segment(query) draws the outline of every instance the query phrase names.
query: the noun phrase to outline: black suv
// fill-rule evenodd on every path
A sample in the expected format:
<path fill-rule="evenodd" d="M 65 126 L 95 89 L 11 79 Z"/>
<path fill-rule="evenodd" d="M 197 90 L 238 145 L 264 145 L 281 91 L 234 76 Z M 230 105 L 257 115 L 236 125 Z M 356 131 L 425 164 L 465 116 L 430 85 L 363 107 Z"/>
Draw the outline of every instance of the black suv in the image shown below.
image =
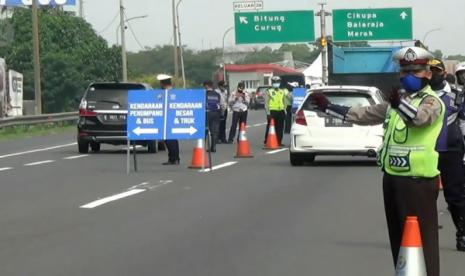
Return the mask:
<path fill-rule="evenodd" d="M 87 153 L 90 147 L 93 152 L 100 152 L 100 143 L 106 143 L 116 145 L 127 144 L 127 98 L 129 90 L 140 90 L 142 92 L 151 88 L 147 86 L 139 83 L 93 83 L 87 89 L 81 101 L 79 108 L 79 118 L 77 128 L 78 132 L 77 136 L 78 148 L 80 153 Z M 136 141 L 138 145 L 147 146 L 148 152 L 155 153 L 157 150 L 157 141 Z"/>

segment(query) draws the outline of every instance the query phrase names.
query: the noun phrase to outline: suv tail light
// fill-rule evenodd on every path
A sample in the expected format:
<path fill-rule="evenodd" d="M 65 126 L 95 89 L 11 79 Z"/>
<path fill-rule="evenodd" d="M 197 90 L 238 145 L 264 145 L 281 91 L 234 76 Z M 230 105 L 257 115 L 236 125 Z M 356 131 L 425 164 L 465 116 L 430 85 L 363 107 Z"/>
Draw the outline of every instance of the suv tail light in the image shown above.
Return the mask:
<path fill-rule="evenodd" d="M 295 123 L 301 125 L 307 126 L 307 124 L 304 111 L 301 109 L 299 110 L 298 110 L 295 116 Z"/>
<path fill-rule="evenodd" d="M 79 106 L 79 116 L 84 117 L 93 117 L 97 116 L 97 113 L 91 110 L 88 110 L 87 107 L 87 102 L 86 100 L 82 100 Z"/>

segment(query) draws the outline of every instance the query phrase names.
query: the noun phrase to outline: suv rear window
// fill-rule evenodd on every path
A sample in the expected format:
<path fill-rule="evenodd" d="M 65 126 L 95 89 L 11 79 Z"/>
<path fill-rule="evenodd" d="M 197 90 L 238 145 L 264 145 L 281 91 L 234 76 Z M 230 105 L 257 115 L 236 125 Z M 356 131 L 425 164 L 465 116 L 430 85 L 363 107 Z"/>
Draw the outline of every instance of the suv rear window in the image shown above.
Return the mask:
<path fill-rule="evenodd" d="M 369 106 L 375 104 L 374 100 L 372 99 L 370 95 L 364 93 L 356 92 L 329 91 L 317 91 L 319 92 L 323 92 L 331 103 L 345 106 L 354 107 L 358 107 Z M 311 104 L 310 96 L 306 100 L 302 107 L 305 110 L 312 110 L 315 108 Z"/>
<path fill-rule="evenodd" d="M 115 105 L 119 105 L 120 109 L 127 109 L 127 95 L 129 90 L 146 90 L 145 86 L 140 84 L 93 84 L 88 90 L 86 94 L 86 101 L 91 102 L 95 102 L 97 106 L 103 107 L 101 106 Z"/>

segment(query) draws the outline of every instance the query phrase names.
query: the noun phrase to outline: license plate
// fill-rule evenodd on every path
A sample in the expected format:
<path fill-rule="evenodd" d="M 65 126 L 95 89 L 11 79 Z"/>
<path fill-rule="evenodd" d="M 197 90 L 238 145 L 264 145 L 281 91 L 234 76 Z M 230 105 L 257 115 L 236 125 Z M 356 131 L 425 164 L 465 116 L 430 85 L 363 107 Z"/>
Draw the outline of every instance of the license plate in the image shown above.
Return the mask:
<path fill-rule="evenodd" d="M 340 119 L 332 117 L 325 117 L 325 127 L 352 127 L 353 125 L 352 123 L 344 121 Z"/>
<path fill-rule="evenodd" d="M 104 114 L 103 117 L 104 121 L 115 121 L 113 122 L 125 121 L 126 119 L 126 115 L 124 114 Z"/>

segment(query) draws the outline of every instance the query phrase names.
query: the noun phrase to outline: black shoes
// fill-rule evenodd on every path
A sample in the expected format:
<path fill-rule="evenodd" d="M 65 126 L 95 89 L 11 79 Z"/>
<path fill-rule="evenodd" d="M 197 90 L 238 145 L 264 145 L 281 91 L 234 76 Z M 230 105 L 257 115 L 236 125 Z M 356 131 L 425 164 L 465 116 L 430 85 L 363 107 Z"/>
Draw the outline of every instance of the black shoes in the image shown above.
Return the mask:
<path fill-rule="evenodd" d="M 161 164 L 163 165 L 179 165 L 180 163 L 180 159 L 179 159 L 172 161 L 168 161 L 164 163 Z"/>
<path fill-rule="evenodd" d="M 459 236 L 458 238 L 457 236 L 457 240 L 456 247 L 459 252 L 460 251 L 465 252 L 465 236 Z"/>

